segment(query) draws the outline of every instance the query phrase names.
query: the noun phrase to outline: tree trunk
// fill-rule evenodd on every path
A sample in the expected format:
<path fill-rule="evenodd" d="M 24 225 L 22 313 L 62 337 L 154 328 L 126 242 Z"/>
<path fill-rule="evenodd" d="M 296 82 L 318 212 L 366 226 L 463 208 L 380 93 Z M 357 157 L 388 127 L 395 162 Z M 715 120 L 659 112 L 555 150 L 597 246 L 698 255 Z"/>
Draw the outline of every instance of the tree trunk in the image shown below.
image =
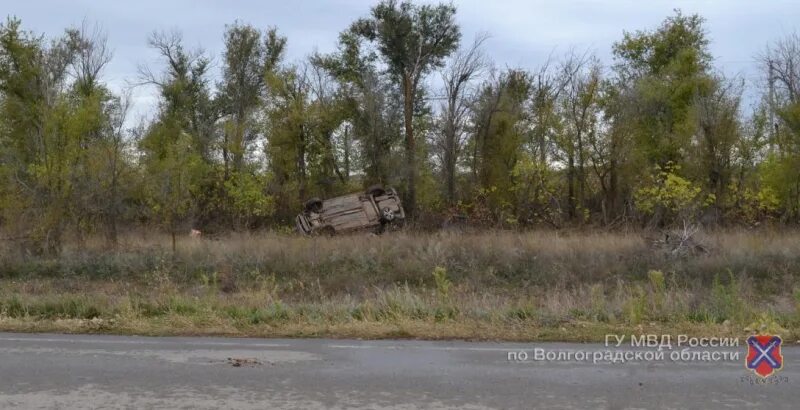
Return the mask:
<path fill-rule="evenodd" d="M 116 249 L 118 244 L 118 218 L 119 214 L 118 195 L 118 175 L 117 162 L 119 158 L 119 146 L 115 144 L 112 166 L 112 175 L 110 191 L 110 205 L 107 209 L 107 239 L 111 248 Z"/>
<path fill-rule="evenodd" d="M 301 203 L 307 199 L 306 184 L 306 174 L 307 168 L 305 156 L 306 154 L 306 144 L 305 127 L 301 125 L 300 129 L 298 145 L 297 159 L 299 186 L 299 199 Z"/>
<path fill-rule="evenodd" d="M 583 209 L 585 205 L 585 164 L 583 144 L 583 139 L 582 132 L 579 130 L 577 134 L 578 156 L 578 197 L 577 204 Z"/>
<path fill-rule="evenodd" d="M 410 218 L 414 216 L 416 211 L 416 177 L 417 173 L 416 154 L 416 146 L 413 131 L 413 116 L 414 98 L 413 81 L 407 73 L 403 78 L 404 98 L 404 114 L 405 136 L 406 163 L 407 171 L 407 191 L 405 201 L 405 209 L 406 213 Z"/>
<path fill-rule="evenodd" d="M 574 185 L 575 173 L 574 154 L 571 149 L 568 155 L 567 184 L 568 184 L 567 205 L 567 209 L 568 217 L 571 221 L 575 215 L 575 201 L 574 203 L 575 195 Z"/>
<path fill-rule="evenodd" d="M 542 103 L 540 106 L 540 113 L 538 114 L 539 128 L 537 137 L 538 141 L 539 153 L 539 163 L 544 166 L 547 160 L 546 151 L 546 135 L 547 131 L 545 121 L 545 114 L 541 112 L 544 108 Z"/>
<path fill-rule="evenodd" d="M 222 133 L 223 135 L 222 153 L 224 166 L 224 180 L 227 181 L 229 177 L 229 157 L 228 150 L 229 140 L 227 131 Z"/>
<path fill-rule="evenodd" d="M 610 210 L 611 217 L 615 217 L 619 214 L 618 209 L 619 205 L 617 189 L 618 179 L 617 162 L 612 158 L 609 163 L 609 188 L 607 197 L 608 207 Z"/>
<path fill-rule="evenodd" d="M 448 203 L 452 205 L 455 201 L 455 188 L 456 158 L 455 127 L 452 118 L 450 118 L 446 127 L 445 134 L 444 170 L 446 187 L 446 192 Z"/>
<path fill-rule="evenodd" d="M 349 181 L 350 173 L 350 145 L 349 130 L 349 126 L 345 126 L 344 133 L 343 143 L 344 143 L 344 182 L 346 185 Z"/>
<path fill-rule="evenodd" d="M 234 155 L 233 162 L 234 171 L 238 173 L 243 169 L 244 159 L 244 155 L 246 151 L 246 138 L 245 113 L 241 106 L 237 111 L 233 120 L 235 132 L 234 136 L 235 136 L 233 155 Z"/>
<path fill-rule="evenodd" d="M 622 214 L 619 206 L 623 203 L 620 199 L 618 184 L 619 184 L 619 169 L 618 160 L 621 155 L 620 150 L 620 136 L 617 131 L 612 131 L 611 138 L 611 142 L 609 160 L 609 186 L 608 205 L 612 219 Z"/>

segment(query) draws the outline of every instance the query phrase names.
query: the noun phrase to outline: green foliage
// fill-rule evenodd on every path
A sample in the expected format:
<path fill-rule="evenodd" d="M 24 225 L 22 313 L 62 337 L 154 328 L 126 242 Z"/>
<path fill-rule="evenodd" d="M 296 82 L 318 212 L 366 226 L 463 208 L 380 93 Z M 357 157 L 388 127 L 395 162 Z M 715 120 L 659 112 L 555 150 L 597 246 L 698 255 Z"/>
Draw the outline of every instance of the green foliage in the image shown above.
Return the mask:
<path fill-rule="evenodd" d="M 525 72 L 510 70 L 491 82 L 484 85 L 479 96 L 476 111 L 477 122 L 476 127 L 475 149 L 479 157 L 477 168 L 480 187 L 487 190 L 486 194 L 491 207 L 499 209 L 508 204 L 513 203 L 514 171 L 518 161 L 524 139 L 523 122 L 525 114 L 525 102 L 529 97 L 531 81 Z"/>
<path fill-rule="evenodd" d="M 183 225 L 194 210 L 196 203 L 196 194 L 200 180 L 205 171 L 204 163 L 199 155 L 194 151 L 191 136 L 183 132 L 157 125 L 149 136 L 158 140 L 163 141 L 163 145 L 158 146 L 158 155 L 147 158 L 148 177 L 145 187 L 146 201 L 156 220 L 162 222 L 169 232 L 174 233 Z M 167 135 L 174 135 L 173 132 L 177 132 L 178 136 L 175 140 L 169 141 Z"/>
<path fill-rule="evenodd" d="M 634 193 L 637 209 L 645 214 L 650 215 L 658 213 L 668 218 L 681 216 L 685 219 L 694 217 L 697 210 L 708 205 L 714 201 L 714 194 L 708 194 L 704 199 L 701 193 L 702 189 L 696 186 L 690 181 L 678 175 L 680 167 L 669 162 L 666 167 L 655 166 L 654 171 L 640 188 Z"/>
<path fill-rule="evenodd" d="M 378 44 L 378 50 L 386 62 L 390 71 L 399 82 L 403 77 L 420 75 L 433 68 L 441 66 L 445 58 L 457 48 L 461 36 L 459 27 L 454 20 L 456 10 L 454 6 L 449 4 L 427 5 L 416 5 L 409 1 L 398 2 L 394 0 L 386 0 L 373 7 L 371 18 L 357 20 L 351 27 L 352 32 Z M 408 78 L 416 82 L 417 78 Z M 413 70 L 419 70 L 412 75 Z"/>
<path fill-rule="evenodd" d="M 624 308 L 627 320 L 632 324 L 637 324 L 647 320 L 668 321 L 670 312 L 667 307 L 668 291 L 666 284 L 665 275 L 661 270 L 651 270 L 647 272 L 647 282 L 646 286 L 635 284 L 627 290 L 631 295 Z"/>
<path fill-rule="evenodd" d="M 627 302 L 625 306 L 625 312 L 628 322 L 632 324 L 639 324 L 647 318 L 648 310 L 648 296 L 645 290 L 639 285 L 637 285 L 632 288 L 632 297 Z"/>
<path fill-rule="evenodd" d="M 762 312 L 756 320 L 751 323 L 746 329 L 756 333 L 765 334 L 773 334 L 784 335 L 790 331 L 780 324 L 777 317 L 769 312 Z"/>
<path fill-rule="evenodd" d="M 733 184 L 729 187 L 730 196 L 734 199 L 734 204 L 735 208 L 734 213 L 741 221 L 752 224 L 775 217 L 782 208 L 781 199 L 768 182 L 758 190 L 747 187 L 740 189 L 737 185 Z"/>
<path fill-rule="evenodd" d="M 559 210 L 550 206 L 550 199 L 558 195 L 558 188 L 554 176 L 555 172 L 546 164 L 532 158 L 532 156 L 523 154 L 516 164 L 511 174 L 514 182 L 513 191 L 516 197 L 517 209 L 516 213 L 520 220 L 530 224 L 545 221 L 553 221 L 557 219 Z"/>
<path fill-rule="evenodd" d="M 759 171 L 764 187 L 758 195 L 759 205 L 764 207 L 768 211 L 775 211 L 779 206 L 787 212 L 789 216 L 796 217 L 800 216 L 800 185 L 797 184 L 800 179 L 800 155 L 794 156 L 784 156 L 770 155 L 761 165 Z"/>
<path fill-rule="evenodd" d="M 625 33 L 623 40 L 614 45 L 615 64 L 614 68 L 623 91 L 618 97 L 625 99 L 623 104 L 628 107 L 620 113 L 631 129 L 636 146 L 635 159 L 644 162 L 647 166 L 675 164 L 682 164 L 685 158 L 685 147 L 690 146 L 692 138 L 696 133 L 697 125 L 691 116 L 698 97 L 712 94 L 715 82 L 710 72 L 711 57 L 702 17 L 697 15 L 685 16 L 677 10 L 675 15 L 667 18 L 657 30 Z"/>
<path fill-rule="evenodd" d="M 418 207 L 419 225 L 437 226 L 453 212 L 475 226 L 516 229 L 530 226 L 617 225 L 645 216 L 658 225 L 693 219 L 711 224 L 795 223 L 800 220 L 800 121 L 795 57 L 797 36 L 775 42 L 766 52 L 777 87 L 750 117 L 741 114 L 742 85 L 714 71 L 704 18 L 676 11 L 656 27 L 627 33 L 613 46 L 614 66 L 607 72 L 594 56 L 572 53 L 537 70 L 479 70 L 468 87 L 441 102 L 445 113 L 433 107 L 439 93 L 425 79 L 443 67 L 458 68 L 459 58 L 449 59 L 462 40 L 454 5 L 384 0 L 340 33 L 337 51 L 287 65 L 283 59 L 289 41 L 276 30 L 236 22 L 224 28 L 224 51 L 216 57 L 185 47 L 180 33 L 153 33 L 147 43 L 159 55 L 159 67 L 142 67 L 139 80 L 157 89 L 158 107 L 152 119 L 132 128 L 126 119 L 128 96 L 115 94 L 103 81 L 103 68 L 110 60 L 103 36 L 72 28 L 50 39 L 25 30 L 18 19 L 8 19 L 0 28 L 0 226 L 24 254 L 54 255 L 62 251 L 65 236 L 81 244 L 99 233 L 114 247 L 119 230 L 138 225 L 156 226 L 177 236 L 194 227 L 205 232 L 287 227 L 306 199 L 354 192 L 376 183 L 399 188 L 409 215 Z M 211 60 L 221 61 L 218 83 Z M 469 52 L 477 61 L 484 58 L 478 48 Z"/>
<path fill-rule="evenodd" d="M 450 296 L 450 290 L 452 283 L 447 276 L 447 271 L 445 267 L 438 266 L 433 270 L 432 275 L 434 279 L 438 296 L 444 300 L 448 300 Z"/>
<path fill-rule="evenodd" d="M 358 51 L 356 38 L 362 38 L 374 44 L 383 60 L 391 79 L 401 92 L 402 98 L 404 131 L 406 212 L 412 217 L 416 211 L 417 203 L 416 194 L 419 163 L 417 159 L 417 138 L 414 131 L 420 112 L 426 111 L 424 104 L 419 103 L 419 96 L 424 94 L 424 90 L 420 88 L 423 79 L 428 72 L 444 64 L 444 59 L 457 49 L 461 36 L 460 29 L 454 18 L 457 9 L 452 4 L 416 5 L 409 1 L 384 0 L 372 8 L 371 17 L 357 20 L 350 27 L 350 35 L 343 35 L 343 40 L 351 39 L 347 43 L 348 49 Z"/>
<path fill-rule="evenodd" d="M 266 79 L 276 69 L 284 54 L 286 43 L 286 38 L 278 35 L 276 29 L 272 28 L 263 34 L 256 28 L 236 22 L 232 25 L 226 27 L 223 75 L 217 102 L 228 117 L 224 127 L 223 154 L 226 176 L 231 162 L 235 172 L 242 172 L 244 165 L 244 158 L 257 135 L 258 127 L 257 113 L 260 107 Z"/>
<path fill-rule="evenodd" d="M 123 154 L 118 130 L 123 115 L 120 101 L 95 79 L 110 57 L 101 51 L 100 40 L 85 37 L 85 33 L 70 28 L 63 36 L 48 43 L 32 33 L 22 31 L 19 20 L 9 19 L 0 29 L 0 108 L 3 120 L 0 126 L 0 144 L 1 148 L 0 173 L 4 178 L 0 189 L 5 194 L 0 206 L 5 220 L 12 222 L 8 228 L 16 236 L 25 238 L 23 245 L 28 251 L 53 254 L 59 252 L 64 232 L 71 222 L 81 236 L 86 230 L 86 225 L 100 218 L 110 226 L 119 213 L 119 187 L 122 183 L 121 165 L 102 162 L 119 160 Z M 102 195 L 100 190 L 106 188 L 113 190 L 113 195 Z"/>
<path fill-rule="evenodd" d="M 674 69 L 675 62 L 690 59 L 692 64 L 707 66 L 711 63 L 712 57 L 708 50 L 709 42 L 703 25 L 705 20 L 699 15 L 684 16 L 680 10 L 676 10 L 674 15 L 667 18 L 657 30 L 649 31 L 625 32 L 623 40 L 614 44 L 613 50 L 616 57 L 625 62 L 626 66 L 617 68 L 623 70 L 629 76 L 636 76 L 646 72 L 657 74 Z"/>
<path fill-rule="evenodd" d="M 800 323 L 800 288 L 796 288 L 793 293 L 795 309 L 796 320 Z"/>
<path fill-rule="evenodd" d="M 665 277 L 664 273 L 658 270 L 651 270 L 647 273 L 651 289 L 653 310 L 657 312 L 661 311 L 664 307 L 666 287 Z"/>
<path fill-rule="evenodd" d="M 734 321 L 740 323 L 749 319 L 749 314 L 740 289 L 740 284 L 729 269 L 727 284 L 722 281 L 719 275 L 715 275 L 711 290 L 710 298 L 708 306 L 711 320 L 717 323 L 721 323 L 726 320 Z"/>
<path fill-rule="evenodd" d="M 265 188 L 268 184 L 264 177 L 246 172 L 234 173 L 231 178 L 224 182 L 225 190 L 230 200 L 229 205 L 232 209 L 233 214 L 238 221 L 237 226 L 248 227 L 255 219 L 269 217 L 273 215 L 275 211 L 275 203 L 274 198 L 265 192 Z"/>

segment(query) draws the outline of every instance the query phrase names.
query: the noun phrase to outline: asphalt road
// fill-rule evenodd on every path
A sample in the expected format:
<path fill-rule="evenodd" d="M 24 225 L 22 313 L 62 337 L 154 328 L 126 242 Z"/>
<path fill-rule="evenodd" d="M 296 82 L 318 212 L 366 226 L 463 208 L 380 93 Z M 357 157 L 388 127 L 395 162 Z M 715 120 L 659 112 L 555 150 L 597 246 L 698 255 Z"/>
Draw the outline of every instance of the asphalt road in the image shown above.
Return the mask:
<path fill-rule="evenodd" d="M 744 346 L 726 352 L 740 352 L 740 360 L 711 362 L 671 361 L 667 350 L 664 361 L 631 360 L 624 363 L 532 360 L 536 348 L 567 354 L 603 352 L 645 352 L 649 350 L 605 348 L 601 345 L 548 343 L 530 344 L 452 342 L 193 338 L 158 338 L 86 335 L 16 334 L 0 333 L 0 409 L 185 408 L 269 409 L 274 408 L 320 409 L 383 408 L 464 408 L 471 409 L 498 408 L 589 408 L 593 409 L 650 408 L 747 408 L 796 409 L 800 404 L 800 347 L 784 346 L 784 368 L 765 384 L 750 384 L 756 380 L 744 367 Z M 509 360 L 509 352 L 524 352 L 530 355 L 528 360 Z"/>

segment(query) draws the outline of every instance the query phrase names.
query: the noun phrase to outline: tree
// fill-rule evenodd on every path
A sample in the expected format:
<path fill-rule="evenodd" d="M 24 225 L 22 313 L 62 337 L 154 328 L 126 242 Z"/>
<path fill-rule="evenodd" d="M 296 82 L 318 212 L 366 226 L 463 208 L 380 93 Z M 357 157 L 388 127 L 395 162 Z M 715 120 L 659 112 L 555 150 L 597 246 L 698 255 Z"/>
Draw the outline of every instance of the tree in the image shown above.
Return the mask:
<path fill-rule="evenodd" d="M 181 36 L 177 33 L 154 33 L 149 40 L 149 44 L 160 53 L 166 64 L 165 72 L 157 77 L 147 66 L 140 69 L 144 81 L 157 87 L 161 95 L 158 116 L 139 138 L 138 147 L 143 154 L 141 162 L 146 173 L 145 184 L 145 200 L 155 220 L 171 233 L 174 252 L 176 234 L 191 219 L 203 211 L 197 209 L 204 197 L 201 193 L 208 177 L 211 163 L 211 144 L 214 134 L 208 124 L 214 122 L 215 114 L 208 111 L 211 99 L 207 83 L 209 60 L 198 51 L 188 52 L 183 48 Z"/>
<path fill-rule="evenodd" d="M 65 35 L 46 45 L 41 37 L 22 30 L 20 20 L 9 19 L 0 28 L 0 108 L 3 125 L 0 129 L 1 160 L 0 173 L 4 178 L 2 207 L 4 220 L 9 222 L 15 236 L 20 239 L 24 249 L 35 253 L 56 254 L 61 250 L 63 233 L 68 223 L 76 179 L 71 168 L 81 159 L 81 143 L 80 123 L 74 121 L 73 115 L 81 106 L 66 93 L 70 82 L 70 68 L 76 60 L 79 35 L 75 30 L 68 30 Z"/>
<path fill-rule="evenodd" d="M 531 73 L 530 108 L 530 116 L 528 120 L 528 129 L 523 147 L 526 151 L 514 171 L 518 213 L 519 220 L 528 223 L 544 220 L 554 226 L 560 226 L 561 210 L 558 187 L 554 182 L 558 173 L 553 161 L 558 161 L 558 137 L 563 134 L 563 111 L 560 107 L 561 96 L 569 85 L 575 73 L 571 71 L 581 68 L 583 64 L 568 64 L 575 56 L 569 56 L 564 63 L 557 63 L 550 57 L 535 71 Z"/>
<path fill-rule="evenodd" d="M 442 154 L 441 162 L 444 179 L 446 198 L 451 206 L 455 201 L 455 185 L 458 159 L 465 138 L 465 134 L 470 105 L 474 97 L 470 93 L 470 83 L 480 76 L 487 67 L 487 61 L 480 49 L 487 36 L 477 36 L 469 48 L 460 51 L 453 57 L 448 66 L 442 73 L 442 79 L 444 83 L 444 92 L 446 99 L 441 108 L 442 113 L 441 118 L 439 148 Z"/>
<path fill-rule="evenodd" d="M 225 180 L 229 174 L 229 162 L 233 162 L 233 169 L 237 172 L 242 170 L 244 155 L 248 150 L 248 145 L 255 140 L 259 129 L 256 115 L 265 95 L 265 80 L 268 73 L 275 69 L 285 50 L 286 38 L 278 35 L 275 27 L 269 30 L 262 36 L 260 31 L 249 25 L 242 25 L 238 23 L 226 27 L 223 73 L 223 78 L 219 86 L 219 103 L 227 117 L 223 132 L 222 154 L 224 165 Z"/>
<path fill-rule="evenodd" d="M 307 66 L 289 66 L 280 69 L 269 75 L 267 82 L 271 103 L 267 111 L 268 120 L 266 153 L 270 170 L 273 176 L 273 186 L 271 190 L 276 196 L 278 207 L 277 212 L 282 219 L 287 220 L 293 215 L 300 204 L 309 197 L 308 176 L 308 154 L 312 143 L 310 120 L 308 116 L 309 84 Z"/>
<path fill-rule="evenodd" d="M 626 32 L 622 41 L 615 43 L 613 49 L 616 62 L 614 67 L 618 81 L 631 104 L 630 117 L 625 120 L 637 124 L 636 138 L 642 155 L 647 164 L 664 166 L 669 162 L 680 163 L 683 159 L 683 148 L 688 145 L 693 132 L 690 116 L 691 107 L 697 95 L 710 93 L 713 81 L 708 74 L 711 62 L 707 36 L 703 26 L 704 19 L 698 15 L 685 16 L 677 9 L 675 15 L 667 18 L 660 27 L 653 31 Z"/>
<path fill-rule="evenodd" d="M 159 156 L 148 158 L 146 166 L 147 170 L 147 180 L 145 184 L 146 200 L 154 220 L 160 223 L 169 233 L 172 239 L 172 251 L 176 252 L 176 236 L 179 230 L 187 230 L 185 224 L 195 211 L 197 200 L 199 181 L 202 177 L 203 169 L 202 160 L 193 147 L 192 137 L 174 126 L 171 122 L 156 123 L 148 132 L 148 137 L 154 137 L 163 139 L 170 138 L 170 142 L 164 146 Z"/>
<path fill-rule="evenodd" d="M 577 206 L 586 211 L 587 185 L 587 168 L 590 162 L 589 149 L 598 132 L 597 123 L 600 112 L 600 93 L 601 69 L 597 60 L 588 60 L 582 56 L 570 55 L 562 65 L 562 82 L 565 86 L 558 101 L 562 125 L 560 134 L 555 137 L 556 159 L 566 164 L 567 193 L 566 191 L 567 215 L 569 219 L 575 219 Z"/>
<path fill-rule="evenodd" d="M 349 163 L 349 149 L 346 135 L 341 143 L 344 147 L 344 157 L 341 161 L 338 157 L 336 135 L 341 132 L 348 133 L 347 127 L 343 125 L 349 115 L 346 98 L 337 88 L 334 78 L 318 63 L 318 59 L 312 57 L 309 63 L 310 78 L 309 85 L 311 101 L 308 114 L 311 122 L 311 133 L 314 140 L 312 145 L 311 160 L 311 174 L 317 187 L 321 189 L 322 195 L 329 196 L 334 194 L 336 185 L 346 184 L 349 178 L 349 164 L 343 172 L 340 162 Z"/>
<path fill-rule="evenodd" d="M 675 15 L 668 17 L 656 30 L 625 33 L 623 40 L 614 44 L 615 72 L 613 99 L 617 100 L 612 103 L 616 117 L 613 121 L 617 136 L 628 133 L 634 145 L 631 151 L 629 169 L 638 169 L 636 178 L 643 179 L 642 169 L 664 169 L 675 166 L 675 172 L 687 173 L 692 167 L 685 166 L 691 156 L 690 147 L 695 143 L 699 124 L 696 120 L 697 103 L 713 96 L 717 81 L 711 72 L 711 59 L 703 18 L 698 15 L 685 16 L 677 9 Z M 657 225 L 664 222 L 660 213 L 656 212 L 650 221 L 650 225 Z M 681 179 L 688 175 L 675 175 Z"/>
<path fill-rule="evenodd" d="M 348 30 L 341 33 L 339 37 L 338 51 L 327 55 L 316 55 L 312 57 L 312 64 L 321 67 L 335 79 L 338 85 L 345 130 L 348 141 L 356 142 L 359 149 L 355 151 L 348 151 L 345 156 L 346 162 L 363 171 L 365 176 L 361 184 L 365 187 L 375 184 L 389 184 L 394 182 L 395 159 L 393 153 L 400 136 L 397 131 L 402 127 L 402 104 L 396 104 L 396 88 L 388 80 L 386 75 L 382 75 L 376 66 L 374 54 L 363 51 L 362 37 Z"/>
<path fill-rule="evenodd" d="M 729 202 L 727 196 L 732 181 L 735 150 L 738 141 L 742 139 L 739 117 L 739 105 L 743 84 L 719 78 L 715 80 L 710 94 L 697 96 L 693 104 L 692 116 L 696 124 L 695 140 L 689 152 L 689 160 L 690 171 L 694 171 L 696 179 L 704 182 L 703 189 L 714 197 L 713 204 L 709 209 L 715 213 L 709 216 L 709 222 L 719 222 L 722 213 Z"/>
<path fill-rule="evenodd" d="M 132 168 L 126 151 L 128 144 L 124 128 L 129 102 L 129 96 L 115 96 L 99 79 L 105 67 L 111 60 L 112 54 L 107 45 L 107 34 L 97 26 L 91 27 L 85 20 L 81 27 L 72 33 L 76 47 L 76 58 L 72 65 L 74 80 L 72 87 L 76 109 L 70 118 L 74 125 L 70 127 L 81 148 L 78 152 L 79 157 L 72 167 L 75 181 L 73 185 L 74 195 L 70 209 L 80 239 L 93 231 L 96 225 L 102 225 L 109 246 L 114 247 L 117 243 L 119 222 L 126 210 L 124 202 L 130 195 Z"/>
<path fill-rule="evenodd" d="M 128 224 L 150 223 L 176 235 L 190 227 L 206 231 L 255 229 L 289 222 L 308 197 L 330 197 L 379 183 L 401 189 L 408 213 L 427 221 L 454 210 L 492 226 L 589 224 L 616 225 L 633 221 L 657 228 L 685 219 L 708 223 L 756 223 L 771 220 L 800 222 L 800 37 L 794 33 L 770 43 L 759 57 L 767 90 L 751 116 L 740 112 L 744 80 L 726 78 L 715 69 L 703 17 L 675 12 L 657 26 L 626 33 L 613 46 L 614 64 L 608 72 L 588 54 L 569 53 L 534 70 L 508 69 L 495 72 L 480 49 L 485 35 L 459 51 L 461 36 L 453 4 L 414 4 L 409 0 L 383 0 L 340 33 L 336 51 L 287 64 L 283 61 L 287 40 L 275 28 L 261 29 L 237 21 L 224 27 L 224 48 L 218 57 L 186 48 L 180 33 L 154 33 L 147 41 L 161 59 L 158 67 L 140 66 L 140 84 L 152 86 L 159 100 L 154 117 L 131 129 L 126 119 L 130 97 L 104 84 L 103 74 L 112 57 L 104 31 L 87 23 L 51 38 L 25 31 L 15 18 L 0 26 L 0 224 L 6 237 L 17 238 L 26 253 L 57 254 L 66 237 L 82 239 L 101 232 L 112 246 Z M 441 81 L 427 82 L 431 73 L 441 74 Z"/>
<path fill-rule="evenodd" d="M 107 43 L 107 35 L 99 26 L 89 27 L 88 21 L 84 21 L 79 30 L 73 30 L 72 35 L 76 44 L 76 56 L 73 66 L 75 81 L 74 87 L 79 94 L 89 95 L 101 86 L 98 83 L 100 75 L 105 67 L 111 61 L 113 54 L 108 48 Z"/>
<path fill-rule="evenodd" d="M 671 163 L 664 167 L 656 165 L 651 174 L 646 176 L 635 193 L 635 199 L 637 207 L 640 211 L 648 215 L 654 215 L 650 223 L 654 225 L 660 224 L 662 220 L 679 220 L 685 223 L 694 219 L 697 215 L 697 211 L 708 204 L 708 198 L 704 198 L 701 194 L 701 188 L 692 183 L 691 181 L 681 177 L 678 173 L 680 166 Z"/>
<path fill-rule="evenodd" d="M 408 214 L 413 216 L 416 206 L 416 183 L 418 171 L 416 139 L 414 132 L 413 116 L 416 105 L 420 82 L 431 69 L 442 66 L 445 58 L 457 49 L 461 36 L 459 26 L 453 21 L 456 10 L 453 5 L 415 5 L 407 1 L 398 4 L 396 0 L 386 0 L 373 7 L 371 17 L 358 20 L 350 27 L 353 33 L 374 43 L 383 59 L 392 78 L 400 87 L 403 97 L 403 103 L 407 183 L 405 203 Z"/>
<path fill-rule="evenodd" d="M 631 95 L 624 85 L 613 78 L 604 80 L 601 85 L 602 89 L 600 102 L 604 132 L 600 132 L 594 135 L 590 142 L 593 168 L 602 192 L 600 203 L 603 223 L 607 224 L 621 221 L 625 216 L 631 202 L 632 186 L 641 173 L 634 160 L 638 155 L 634 137 L 637 126 L 627 119 L 636 108 L 631 101 Z"/>
<path fill-rule="evenodd" d="M 531 81 L 527 73 L 516 70 L 510 70 L 484 83 L 479 95 L 472 121 L 475 125 L 473 145 L 474 153 L 474 165 L 479 186 L 488 198 L 491 205 L 498 211 L 504 207 L 509 208 L 513 206 L 513 172 L 520 157 L 521 149 L 525 140 L 528 118 L 528 108 L 526 104 L 530 97 Z"/>
<path fill-rule="evenodd" d="M 111 247 L 116 244 L 118 223 L 125 210 L 124 202 L 129 197 L 131 163 L 125 152 L 126 140 L 123 126 L 127 109 L 126 99 L 111 92 L 101 80 L 102 71 L 111 59 L 104 32 L 95 26 L 92 30 L 86 22 L 79 28 L 68 28 L 64 35 L 47 43 L 44 38 L 22 30 L 19 21 L 11 19 L 0 28 L 0 108 L 3 114 L 0 123 L 0 143 L 2 155 L 0 166 L 3 217 L 27 252 L 54 254 L 60 252 L 64 231 L 73 228 L 80 246 L 84 237 L 102 226 Z"/>
<path fill-rule="evenodd" d="M 549 57 L 536 72 L 532 73 L 531 107 L 533 112 L 531 139 L 528 143 L 530 152 L 538 159 L 540 166 L 547 166 L 555 133 L 560 126 L 560 119 L 557 109 L 557 102 L 574 75 L 569 69 L 581 68 L 581 65 L 567 64 L 560 67 Z"/>
<path fill-rule="evenodd" d="M 766 104 L 769 113 L 770 155 L 763 165 L 763 175 L 768 187 L 778 194 L 784 210 L 784 220 L 800 220 L 800 35 L 794 33 L 769 45 L 761 58 L 770 90 Z"/>
<path fill-rule="evenodd" d="M 210 67 L 210 61 L 201 50 L 187 51 L 183 45 L 182 35 L 178 32 L 153 32 L 148 39 L 148 45 L 157 51 L 165 64 L 165 71 L 158 76 L 147 66 L 139 66 L 141 84 L 155 86 L 160 95 L 159 109 L 161 117 L 169 117 L 182 130 L 190 136 L 192 146 L 205 163 L 212 162 L 214 141 L 216 133 L 215 123 L 219 117 L 208 86 L 208 78 Z M 151 146 L 147 149 L 160 150 L 158 146 Z M 178 138 L 176 133 L 172 138 Z"/>
<path fill-rule="evenodd" d="M 96 143 L 91 145 L 87 157 L 90 161 L 89 174 L 92 188 L 89 192 L 89 199 L 88 203 L 96 216 L 105 227 L 105 236 L 110 247 L 117 247 L 120 225 L 130 208 L 126 204 L 133 198 L 134 178 L 136 171 L 131 158 L 129 149 L 131 145 L 125 130 L 125 124 L 130 104 L 130 97 L 126 95 L 121 97 L 115 96 L 110 98 L 105 105 L 104 111 L 107 119 L 102 128 L 102 139 Z"/>

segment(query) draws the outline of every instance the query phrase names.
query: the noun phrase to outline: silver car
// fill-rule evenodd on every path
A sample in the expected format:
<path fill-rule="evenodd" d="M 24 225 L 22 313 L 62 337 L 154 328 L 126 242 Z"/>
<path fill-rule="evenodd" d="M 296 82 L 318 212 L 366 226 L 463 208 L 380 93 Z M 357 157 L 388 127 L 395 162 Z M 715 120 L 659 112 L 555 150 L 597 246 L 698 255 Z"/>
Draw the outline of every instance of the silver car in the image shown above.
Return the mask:
<path fill-rule="evenodd" d="M 391 188 L 385 189 L 379 185 L 375 185 L 364 191 L 324 200 L 313 198 L 305 202 L 303 212 L 296 217 L 296 224 L 298 231 L 306 235 L 317 234 L 324 234 L 331 235 L 361 230 L 371 229 L 378 234 L 392 226 L 399 226 L 405 220 L 405 214 L 399 197 L 395 189 Z"/>

